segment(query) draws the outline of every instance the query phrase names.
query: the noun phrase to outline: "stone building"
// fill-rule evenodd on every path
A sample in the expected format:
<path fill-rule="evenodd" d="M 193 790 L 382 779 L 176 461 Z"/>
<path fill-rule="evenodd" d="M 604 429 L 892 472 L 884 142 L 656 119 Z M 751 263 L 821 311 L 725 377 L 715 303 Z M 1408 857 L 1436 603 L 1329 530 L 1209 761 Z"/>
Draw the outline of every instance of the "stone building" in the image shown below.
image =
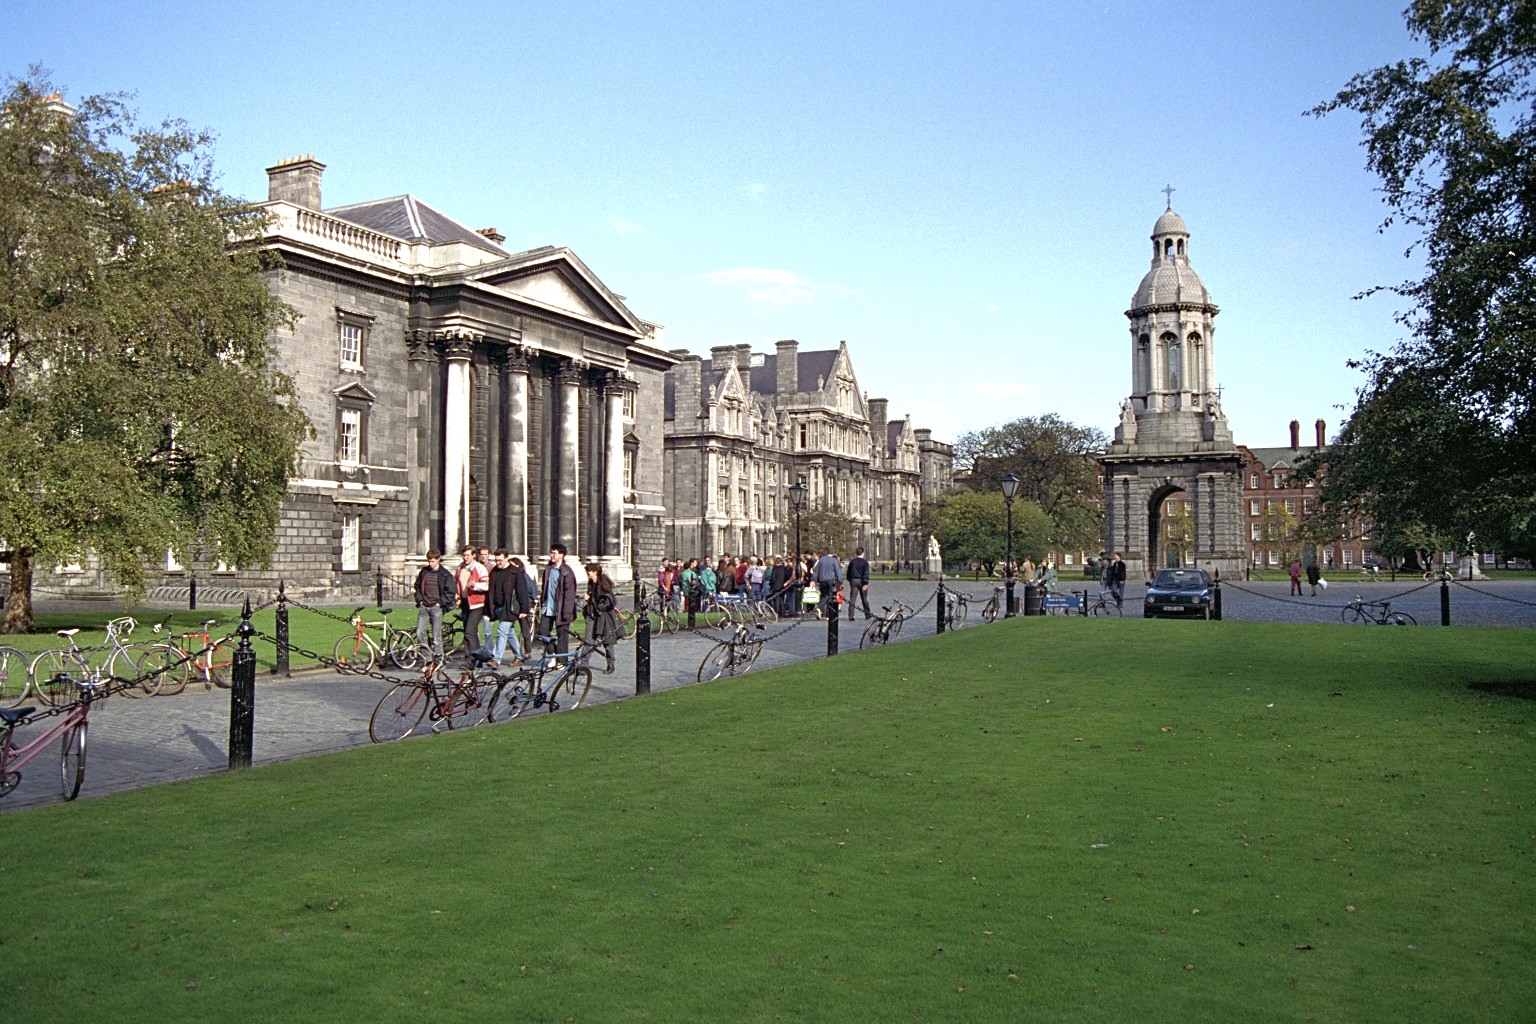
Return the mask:
<path fill-rule="evenodd" d="M 274 338 L 278 367 L 292 376 L 315 431 L 283 509 L 276 555 L 267 579 L 285 578 L 291 590 L 342 587 L 376 570 L 407 575 L 432 546 L 451 552 L 464 542 L 497 546 L 537 559 L 554 542 L 565 542 L 572 556 L 602 561 L 616 577 L 628 578 L 631 550 L 646 560 L 660 556 L 662 543 L 662 399 L 664 374 L 676 359 L 654 345 L 659 328 L 638 318 L 571 250 L 550 246 L 511 252 L 495 229 L 471 230 L 409 194 L 325 209 L 321 203 L 322 163 L 304 156 L 268 168 L 270 225 L 254 243 L 282 257 L 283 269 L 271 274 L 271 288 L 300 314 L 296 326 Z"/>
<path fill-rule="evenodd" d="M 836 349 L 800 352 L 798 341 L 784 339 L 771 354 L 753 353 L 750 345 L 714 347 L 708 361 L 683 349 L 672 352 L 678 363 L 666 374 L 664 439 L 668 552 L 677 556 L 793 552 L 796 538 L 788 488 L 797 481 L 806 484 L 808 507 L 838 507 L 856 524 L 858 540 L 873 561 L 919 560 L 926 551 L 927 537 L 914 534 L 910 525 L 924 500 L 952 488 L 952 446 L 933 439 L 930 430 L 914 428 L 909 418 L 891 419 L 887 399 L 866 399 L 859 388 L 845 341 Z"/>
<path fill-rule="evenodd" d="M 1145 577 L 1163 565 L 1185 562 L 1230 575 L 1241 571 L 1246 558 L 1241 500 L 1245 460 L 1235 444 L 1221 407 L 1215 381 L 1214 319 L 1219 310 L 1189 261 L 1189 231 L 1182 218 L 1169 207 L 1157 220 L 1152 233 L 1152 264 L 1136 291 L 1126 315 L 1130 322 L 1132 392 L 1124 401 L 1112 444 L 1101 458 L 1105 487 L 1105 549 L 1123 551 L 1129 578 Z M 1188 547 L 1166 544 L 1164 519 L 1168 501 L 1177 494 L 1189 513 L 1192 535 Z"/>

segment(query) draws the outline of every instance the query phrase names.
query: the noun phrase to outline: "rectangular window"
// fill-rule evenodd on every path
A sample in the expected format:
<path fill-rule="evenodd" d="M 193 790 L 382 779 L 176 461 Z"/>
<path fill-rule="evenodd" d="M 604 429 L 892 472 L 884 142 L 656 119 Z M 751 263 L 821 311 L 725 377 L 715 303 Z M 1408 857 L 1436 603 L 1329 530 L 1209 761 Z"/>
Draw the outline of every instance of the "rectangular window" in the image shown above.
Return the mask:
<path fill-rule="evenodd" d="M 806 424 L 802 423 L 799 428 L 799 447 L 804 450 L 807 446 L 808 429 Z"/>
<path fill-rule="evenodd" d="M 360 325 L 343 321 L 339 326 L 340 354 L 340 368 L 345 369 L 362 370 L 363 329 Z"/>
<path fill-rule="evenodd" d="M 1252 554 L 1252 564 L 1256 567 L 1262 566 L 1262 552 L 1256 549 Z"/>
<path fill-rule="evenodd" d="M 1285 498 L 1284 503 L 1285 509 L 1287 513 L 1294 514 L 1296 510 L 1296 503 L 1294 498 Z"/>
<path fill-rule="evenodd" d="M 1253 523 L 1251 526 L 1251 538 L 1254 542 L 1263 540 L 1263 526 L 1259 523 Z"/>
<path fill-rule="evenodd" d="M 1279 556 L 1277 551 L 1271 550 L 1268 553 L 1268 562 L 1270 566 L 1277 566 L 1279 563 Z"/>
<path fill-rule="evenodd" d="M 344 515 L 342 525 L 340 567 L 342 571 L 358 571 L 360 564 L 360 533 L 361 515 Z"/>
<path fill-rule="evenodd" d="M 345 408 L 340 410 L 337 455 L 338 461 L 348 464 L 356 464 L 361 461 L 361 410 Z"/>
<path fill-rule="evenodd" d="M 1309 497 L 1303 498 L 1302 507 L 1303 514 L 1310 514 L 1313 510 L 1313 499 Z"/>
<path fill-rule="evenodd" d="M 635 470 L 637 454 L 636 450 L 629 448 L 623 452 L 623 487 L 625 491 L 633 491 L 635 487 Z"/>
<path fill-rule="evenodd" d="M 1259 473 L 1251 473 L 1249 479 L 1249 489 L 1257 489 L 1259 486 Z"/>
<path fill-rule="evenodd" d="M 1066 566 L 1074 565 L 1075 556 L 1071 553 L 1064 553 L 1062 557 L 1062 564 Z"/>
<path fill-rule="evenodd" d="M 635 417 L 635 402 L 637 391 L 633 389 L 622 391 L 622 415 L 632 421 Z"/>
<path fill-rule="evenodd" d="M 1342 550 L 1343 564 L 1345 568 L 1351 567 L 1354 563 L 1354 551 L 1346 547 Z"/>
<path fill-rule="evenodd" d="M 1255 499 L 1256 500 L 1250 500 L 1250 514 L 1255 516 L 1262 515 L 1261 501 Z"/>

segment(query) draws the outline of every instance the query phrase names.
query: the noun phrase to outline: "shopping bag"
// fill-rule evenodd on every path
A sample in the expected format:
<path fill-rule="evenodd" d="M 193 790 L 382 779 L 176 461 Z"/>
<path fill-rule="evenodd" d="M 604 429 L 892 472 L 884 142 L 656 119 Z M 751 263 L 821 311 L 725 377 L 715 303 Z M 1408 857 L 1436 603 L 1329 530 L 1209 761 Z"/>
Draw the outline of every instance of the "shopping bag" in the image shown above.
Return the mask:
<path fill-rule="evenodd" d="M 819 591 L 811 588 L 807 588 L 803 591 L 802 600 L 802 604 L 806 606 L 813 606 L 819 603 L 820 599 Z"/>

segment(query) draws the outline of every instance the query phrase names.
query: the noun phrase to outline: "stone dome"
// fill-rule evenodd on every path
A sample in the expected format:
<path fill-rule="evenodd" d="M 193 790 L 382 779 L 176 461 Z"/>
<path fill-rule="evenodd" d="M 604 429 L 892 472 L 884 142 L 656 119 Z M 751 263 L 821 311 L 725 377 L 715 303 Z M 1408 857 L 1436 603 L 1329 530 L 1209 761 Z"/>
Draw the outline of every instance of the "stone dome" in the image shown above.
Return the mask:
<path fill-rule="evenodd" d="M 1151 267 L 1136 290 L 1132 302 L 1132 309 L 1150 306 L 1180 304 L 1213 305 L 1211 297 L 1200 278 L 1189 264 L 1188 251 L 1189 230 L 1181 217 L 1169 207 L 1158 219 L 1152 232 L 1153 254 Z"/>
<path fill-rule="evenodd" d="M 1169 234 L 1180 234 L 1188 236 L 1189 232 L 1185 223 L 1180 216 L 1169 207 L 1158 219 L 1153 230 L 1153 237 Z"/>

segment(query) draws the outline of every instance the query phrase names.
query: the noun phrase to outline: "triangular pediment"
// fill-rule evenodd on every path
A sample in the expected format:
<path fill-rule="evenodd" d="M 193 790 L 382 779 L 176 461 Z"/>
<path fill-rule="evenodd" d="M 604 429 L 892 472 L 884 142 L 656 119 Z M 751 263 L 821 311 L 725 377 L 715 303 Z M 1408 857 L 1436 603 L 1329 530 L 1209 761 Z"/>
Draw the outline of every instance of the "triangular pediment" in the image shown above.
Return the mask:
<path fill-rule="evenodd" d="M 540 306 L 562 311 L 639 336 L 646 334 L 639 321 L 627 308 L 620 297 L 609 290 L 570 250 L 544 247 L 475 268 L 470 277 L 511 296 L 529 301 Z"/>
<path fill-rule="evenodd" d="M 377 401 L 377 396 L 367 388 L 358 382 L 351 382 L 332 390 L 333 395 L 337 398 L 368 403 L 373 403 Z"/>

